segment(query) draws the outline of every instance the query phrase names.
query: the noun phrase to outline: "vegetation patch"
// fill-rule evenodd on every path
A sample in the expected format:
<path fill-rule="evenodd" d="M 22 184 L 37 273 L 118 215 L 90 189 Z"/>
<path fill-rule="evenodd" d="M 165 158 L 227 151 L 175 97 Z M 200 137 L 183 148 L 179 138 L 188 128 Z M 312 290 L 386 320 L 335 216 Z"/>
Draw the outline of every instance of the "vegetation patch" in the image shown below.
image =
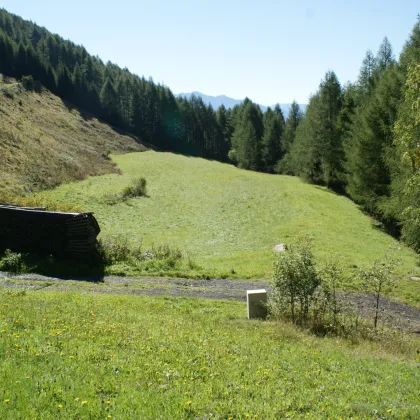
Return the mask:
<path fill-rule="evenodd" d="M 0 83 L 0 117 L 0 192 L 22 196 L 28 193 L 54 187 L 64 182 L 83 179 L 90 175 L 99 175 L 109 173 L 118 173 L 118 169 L 112 161 L 108 159 L 106 151 L 110 150 L 114 153 L 123 153 L 129 151 L 141 151 L 146 149 L 139 141 L 132 136 L 125 135 L 102 123 L 92 115 L 65 102 L 45 89 L 39 89 L 29 76 L 22 80 L 23 85 L 14 79 L 4 78 Z"/>
<path fill-rule="evenodd" d="M 279 255 L 271 250 L 278 243 L 292 243 L 308 234 L 312 239 L 312 248 L 317 265 L 324 266 L 333 258 L 343 272 L 344 286 L 354 289 L 364 290 L 356 279 L 360 268 L 367 268 L 376 260 L 383 257 L 387 249 L 397 241 L 374 226 L 373 221 L 348 199 L 335 194 L 324 188 L 306 184 L 294 177 L 264 174 L 242 170 L 226 164 L 178 155 L 150 151 L 146 152 L 112 156 L 123 175 L 106 175 L 71 184 L 65 184 L 51 191 L 42 192 L 38 195 L 57 202 L 72 202 L 95 213 L 104 237 L 119 235 L 128 237 L 131 246 L 147 249 L 154 244 L 167 244 L 179 248 L 185 257 L 185 263 L 190 257 L 201 269 L 187 271 L 189 277 L 196 272 L 200 277 L 207 276 L 215 278 L 227 277 L 269 279 Z M 402 261 L 396 272 L 398 280 L 393 295 L 419 306 L 420 283 L 409 279 L 419 273 L 416 253 L 402 245 L 396 256 Z M 109 206 L 104 198 L 105 194 L 118 194 L 137 179 L 140 172 L 148 182 L 148 199 L 128 200 Z M 174 275 L 174 270 L 163 270 L 162 275 Z M 135 274 L 132 265 L 128 273 Z M 120 265 L 120 273 L 126 269 Z"/>
<path fill-rule="evenodd" d="M 183 277 L 204 277 L 199 267 L 191 258 L 187 258 L 180 249 L 166 244 L 160 245 L 153 245 L 146 247 L 141 247 L 143 245 L 131 246 L 127 236 L 118 235 L 99 239 L 99 248 L 100 258 L 106 268 L 107 274 L 117 274 L 121 275 L 132 274 L 147 274 L 164 275 L 170 273 L 176 276 Z"/>
<path fill-rule="evenodd" d="M 420 414 L 418 402 L 419 371 L 415 351 L 391 351 L 371 342 L 350 345 L 347 340 L 313 337 L 277 322 L 252 322 L 245 319 L 246 310 L 243 303 L 180 298 L 152 298 L 137 296 L 118 296 L 84 293 L 61 293 L 45 291 L 21 291 L 16 289 L 0 292 L 0 347 L 2 351 L 0 366 L 2 372 L 0 408 L 4 420 L 37 416 L 45 419 L 72 418 L 191 418 L 248 419 L 253 417 L 268 419 L 299 417 L 328 418 L 418 418 Z"/>
<path fill-rule="evenodd" d="M 28 269 L 25 263 L 21 253 L 15 253 L 8 249 L 4 252 L 4 256 L 0 260 L 0 271 L 9 272 L 15 274 L 20 274 L 26 272 Z"/>
<path fill-rule="evenodd" d="M 359 271 L 359 281 L 366 290 L 374 294 L 375 305 L 373 323 L 361 318 L 359 309 L 354 306 L 349 300 L 346 305 L 339 295 L 339 291 L 343 286 L 343 272 L 334 262 L 330 262 L 325 268 L 318 268 L 310 248 L 310 243 L 306 238 L 288 246 L 288 251 L 281 254 L 275 265 L 272 283 L 273 287 L 272 297 L 268 306 L 272 317 L 278 319 L 289 322 L 322 335 L 339 335 L 355 339 L 362 338 L 378 339 L 378 324 L 381 298 L 387 292 L 391 292 L 394 288 L 396 279 L 394 273 L 397 264 L 394 257 L 396 251 L 388 250 L 384 258 L 374 262 L 368 269 Z"/>
<path fill-rule="evenodd" d="M 128 186 L 123 189 L 122 193 L 118 194 L 119 193 L 107 194 L 103 196 L 107 204 L 111 205 L 115 205 L 119 202 L 124 201 L 130 198 L 144 197 L 148 197 L 147 192 L 147 183 L 146 179 L 142 177 L 134 181 L 132 185 Z"/>

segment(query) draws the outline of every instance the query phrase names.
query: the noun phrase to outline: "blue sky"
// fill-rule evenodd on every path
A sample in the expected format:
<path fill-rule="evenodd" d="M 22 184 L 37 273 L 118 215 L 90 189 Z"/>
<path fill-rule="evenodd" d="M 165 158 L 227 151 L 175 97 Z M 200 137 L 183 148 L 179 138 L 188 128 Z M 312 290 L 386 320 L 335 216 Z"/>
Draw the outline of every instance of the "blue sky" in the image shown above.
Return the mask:
<path fill-rule="evenodd" d="M 301 103 L 307 103 L 309 95 L 315 91 L 327 70 L 334 70 L 342 83 L 356 80 L 365 52 L 370 48 L 375 54 L 384 36 L 388 36 L 397 58 L 420 13 L 420 2 L 410 0 L 330 0 L 258 0 L 218 0 L 202 1 L 198 0 L 98 1 L 2 0 L 0 6 L 79 44 L 83 44 L 90 53 L 128 68 L 133 72 L 169 86 L 174 93 L 198 91 L 211 95 L 223 94 L 240 99 L 246 96 L 262 104 L 287 103 L 295 99 Z"/>

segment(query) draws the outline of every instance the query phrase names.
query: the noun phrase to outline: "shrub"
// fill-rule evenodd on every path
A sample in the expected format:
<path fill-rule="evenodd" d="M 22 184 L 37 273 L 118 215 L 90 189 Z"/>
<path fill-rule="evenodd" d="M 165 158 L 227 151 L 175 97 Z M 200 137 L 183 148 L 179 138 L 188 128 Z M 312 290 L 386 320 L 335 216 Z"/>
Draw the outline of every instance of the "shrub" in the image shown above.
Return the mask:
<path fill-rule="evenodd" d="M 312 300 L 315 292 L 320 283 L 320 279 L 316 269 L 313 255 L 307 242 L 301 240 L 297 244 L 288 246 L 289 251 L 281 253 L 279 259 L 275 264 L 273 280 L 273 305 L 272 309 L 279 315 L 291 319 L 293 323 L 307 321 Z"/>
<path fill-rule="evenodd" d="M 141 245 L 136 247 L 130 246 L 127 236 L 120 235 L 102 238 L 98 242 L 98 249 L 101 261 L 104 266 L 112 267 L 111 271 L 115 274 L 115 271 L 124 266 L 123 272 L 133 270 L 133 272 L 151 272 L 155 273 L 184 268 L 188 270 L 199 269 L 192 260 L 184 261 L 184 257 L 182 253 L 178 248 L 167 245 L 153 245 L 149 248 L 143 251 Z"/>
<path fill-rule="evenodd" d="M 130 198 L 143 197 L 141 196 L 148 197 L 147 192 L 147 183 L 146 179 L 142 177 L 134 182 L 133 185 L 128 186 L 120 193 L 113 193 L 105 194 L 103 198 L 106 204 L 110 205 L 114 205 L 120 202 L 122 202 Z"/>
<path fill-rule="evenodd" d="M 120 262 L 124 262 L 128 260 L 130 256 L 132 256 L 134 252 L 132 248 L 129 245 L 127 237 L 122 235 L 116 235 L 114 236 L 110 236 L 105 239 L 101 238 L 98 241 L 98 248 L 101 259 L 105 265 L 111 265 Z"/>
<path fill-rule="evenodd" d="M 378 322 L 380 299 L 381 295 L 390 291 L 395 287 L 396 277 L 395 279 L 394 273 L 397 263 L 393 250 L 388 250 L 384 258 L 380 260 L 376 260 L 367 270 L 361 270 L 360 275 L 362 281 L 368 291 L 374 293 L 376 302 L 375 307 L 374 326 L 376 329 Z"/>
<path fill-rule="evenodd" d="M 34 90 L 34 81 L 32 76 L 28 75 L 22 77 L 21 82 L 23 86 L 26 90 Z"/>
<path fill-rule="evenodd" d="M 330 262 L 324 270 L 318 270 L 311 250 L 309 241 L 300 240 L 296 244 L 288 246 L 288 251 L 280 254 L 279 261 L 275 263 L 273 282 L 273 296 L 269 305 L 270 314 L 274 317 L 289 321 L 309 329 L 317 334 L 324 335 L 328 334 L 351 335 L 358 324 L 358 315 L 354 315 L 338 298 L 338 290 L 343 284 L 343 277 L 342 270 L 338 268 L 335 262 Z"/>
<path fill-rule="evenodd" d="M 0 271 L 4 271 L 12 273 L 17 274 L 23 273 L 27 271 L 27 268 L 21 253 L 17 253 L 10 251 L 12 250 L 6 249 L 4 257 L 0 261 Z"/>
<path fill-rule="evenodd" d="M 3 89 L 3 95 L 8 98 L 13 100 L 14 99 L 14 95 L 13 92 L 9 91 L 10 90 Z"/>
<path fill-rule="evenodd" d="M 147 191 L 146 187 L 147 183 L 146 179 L 142 177 L 134 182 L 134 184 L 125 188 L 123 191 L 122 195 L 122 199 L 139 197 L 143 196 L 147 197 Z"/>

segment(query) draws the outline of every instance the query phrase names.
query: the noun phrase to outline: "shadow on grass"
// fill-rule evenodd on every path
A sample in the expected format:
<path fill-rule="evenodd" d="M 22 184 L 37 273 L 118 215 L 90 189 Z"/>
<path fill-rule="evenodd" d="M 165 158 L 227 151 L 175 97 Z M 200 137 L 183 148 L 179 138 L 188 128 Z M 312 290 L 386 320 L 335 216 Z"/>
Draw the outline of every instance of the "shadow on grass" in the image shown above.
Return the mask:
<path fill-rule="evenodd" d="M 13 271 L 13 269 L 3 271 L 8 271 L 13 274 L 31 274 L 57 278 L 65 280 L 73 280 L 97 282 L 102 282 L 105 274 L 105 263 L 99 254 L 85 260 L 78 260 L 50 255 L 43 255 L 30 253 L 20 254 L 22 260 L 24 269 L 20 272 Z M 6 255 L 3 250 L 0 254 L 0 260 Z"/>

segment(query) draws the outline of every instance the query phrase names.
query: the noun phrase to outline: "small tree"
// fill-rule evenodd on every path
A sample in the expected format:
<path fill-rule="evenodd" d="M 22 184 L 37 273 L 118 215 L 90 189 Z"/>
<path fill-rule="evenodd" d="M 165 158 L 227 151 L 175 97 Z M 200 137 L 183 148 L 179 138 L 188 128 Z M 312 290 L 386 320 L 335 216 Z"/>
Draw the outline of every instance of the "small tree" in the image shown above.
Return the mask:
<path fill-rule="evenodd" d="M 320 283 L 320 279 L 316 270 L 314 258 L 307 241 L 300 240 L 295 244 L 288 247 L 288 251 L 280 254 L 279 260 L 275 264 L 273 279 L 274 305 L 277 306 L 274 310 L 280 310 L 287 313 L 290 310 L 289 314 L 294 324 L 298 319 L 299 314 L 303 321 L 307 321 L 310 306 L 313 296 L 317 288 Z"/>
<path fill-rule="evenodd" d="M 374 327 L 377 328 L 380 303 L 380 298 L 383 294 L 392 290 L 395 286 L 396 278 L 394 275 L 394 271 L 397 265 L 397 262 L 395 258 L 395 252 L 392 250 L 388 250 L 384 259 L 377 260 L 371 265 L 369 269 L 360 271 L 360 275 L 361 279 L 368 290 L 375 294 L 376 301 L 375 308 Z"/>

